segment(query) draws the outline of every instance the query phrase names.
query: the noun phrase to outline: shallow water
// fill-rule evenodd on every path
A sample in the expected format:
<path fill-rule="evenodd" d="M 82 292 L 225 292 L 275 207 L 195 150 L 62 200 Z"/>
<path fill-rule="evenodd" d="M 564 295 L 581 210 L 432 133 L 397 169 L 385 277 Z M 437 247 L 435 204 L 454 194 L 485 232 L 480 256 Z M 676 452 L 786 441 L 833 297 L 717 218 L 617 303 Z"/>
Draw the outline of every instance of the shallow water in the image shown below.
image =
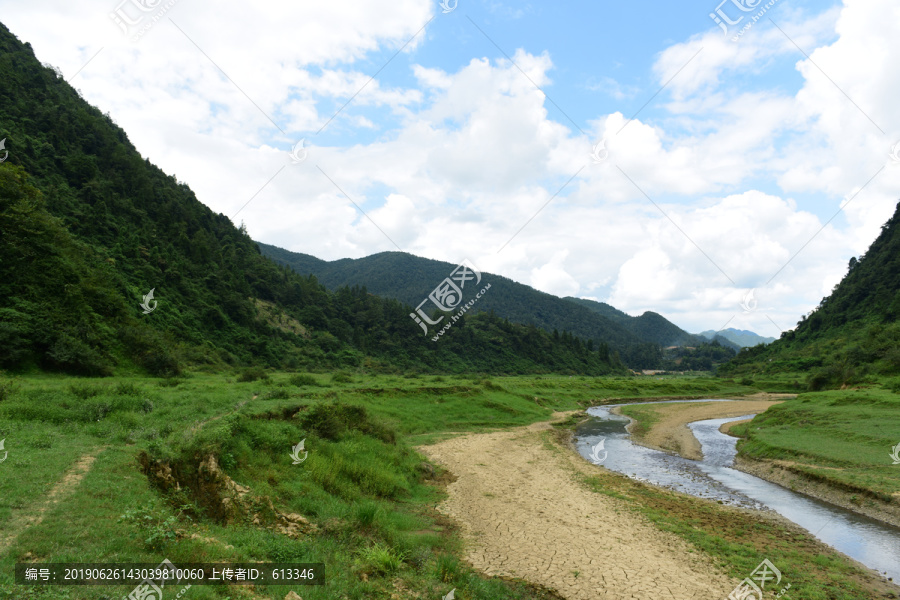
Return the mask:
<path fill-rule="evenodd" d="M 586 412 L 595 418 L 580 426 L 576 432 L 576 445 L 580 454 L 590 461 L 593 447 L 602 439 L 604 449 L 597 452 L 603 466 L 636 479 L 694 495 L 748 508 L 774 511 L 804 528 L 820 540 L 869 567 L 900 581 L 900 529 L 811 498 L 732 468 L 737 439 L 717 431 L 723 423 L 749 418 L 753 415 L 695 422 L 688 425 L 701 444 L 704 457 L 702 461 L 693 461 L 641 446 L 632 442 L 625 428 L 629 421 L 627 417 L 610 414 L 610 408 L 620 404 L 591 408 Z"/>

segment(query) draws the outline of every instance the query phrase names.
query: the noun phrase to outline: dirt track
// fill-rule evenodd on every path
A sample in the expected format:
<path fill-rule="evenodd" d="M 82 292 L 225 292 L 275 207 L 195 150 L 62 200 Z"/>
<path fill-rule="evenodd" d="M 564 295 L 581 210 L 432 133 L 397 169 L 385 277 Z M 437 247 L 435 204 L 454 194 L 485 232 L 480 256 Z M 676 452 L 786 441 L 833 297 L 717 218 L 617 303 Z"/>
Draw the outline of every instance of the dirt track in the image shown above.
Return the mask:
<path fill-rule="evenodd" d="M 468 434 L 419 449 L 458 477 L 448 488 L 449 497 L 438 509 L 460 523 L 467 544 L 466 557 L 474 567 L 488 574 L 518 577 L 554 590 L 567 599 L 678 600 L 724 598 L 738 584 L 674 534 L 661 531 L 631 511 L 620 500 L 590 491 L 576 480 L 577 473 L 589 474 L 598 469 L 573 453 L 548 448 L 541 433 L 550 428 L 546 422 L 523 428 L 484 434 Z"/>

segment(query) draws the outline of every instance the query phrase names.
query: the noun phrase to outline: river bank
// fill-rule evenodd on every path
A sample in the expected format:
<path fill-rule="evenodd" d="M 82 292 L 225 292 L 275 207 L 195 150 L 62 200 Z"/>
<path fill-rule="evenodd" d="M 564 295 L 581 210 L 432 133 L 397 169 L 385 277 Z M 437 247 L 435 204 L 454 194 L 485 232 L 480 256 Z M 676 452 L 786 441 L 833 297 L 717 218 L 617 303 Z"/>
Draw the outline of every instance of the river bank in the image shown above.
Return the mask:
<path fill-rule="evenodd" d="M 568 422 L 546 422 L 494 432 L 463 435 L 417 448 L 457 477 L 446 488 L 447 498 L 437 509 L 460 525 L 465 545 L 464 558 L 480 571 L 490 575 L 519 578 L 552 590 L 567 599 L 597 598 L 672 599 L 725 597 L 766 558 L 778 566 L 791 584 L 792 598 L 828 597 L 837 600 L 899 596 L 900 589 L 888 583 L 869 570 L 834 551 L 779 515 L 749 510 L 658 488 L 588 463 L 573 449 L 572 432 L 585 413 L 568 413 Z M 556 413 L 557 420 L 567 415 Z"/>
<path fill-rule="evenodd" d="M 727 402 L 688 403 L 619 407 L 610 411 L 633 419 L 628 428 L 634 442 L 643 446 L 674 453 L 691 460 L 702 460 L 700 444 L 686 424 L 707 419 L 734 417 L 764 412 L 769 407 L 797 396 L 792 394 L 768 394 L 762 393 Z M 750 459 L 739 454 L 735 459 L 734 468 L 791 490 L 900 528 L 900 505 L 897 501 L 887 502 L 864 489 L 838 485 L 835 481 L 817 479 L 794 461 Z M 745 420 L 727 423 L 719 429 L 730 436 L 733 427 L 749 422 Z"/>

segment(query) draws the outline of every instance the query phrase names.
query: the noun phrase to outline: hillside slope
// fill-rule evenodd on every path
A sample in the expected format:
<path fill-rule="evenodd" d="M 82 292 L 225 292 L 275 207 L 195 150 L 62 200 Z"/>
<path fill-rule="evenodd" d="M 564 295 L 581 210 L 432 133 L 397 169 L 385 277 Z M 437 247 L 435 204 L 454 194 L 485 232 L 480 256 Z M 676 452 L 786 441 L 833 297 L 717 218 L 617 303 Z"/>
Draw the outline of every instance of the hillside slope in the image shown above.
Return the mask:
<path fill-rule="evenodd" d="M 736 374 L 800 371 L 809 372 L 809 385 L 813 390 L 863 381 L 870 377 L 900 375 L 900 261 L 900 203 L 895 211 L 865 255 L 850 260 L 847 273 L 829 296 L 823 299 L 817 308 L 799 322 L 795 330 L 784 332 L 780 339 L 767 346 L 745 349 L 730 363 L 723 367 L 724 372 Z"/>
<path fill-rule="evenodd" d="M 30 47 L 0 25 L 0 139 L 6 138 L 7 157 L 0 170 L 0 368 L 19 370 L 41 368 L 91 375 L 110 374 L 114 368 L 138 368 L 160 375 L 175 375 L 184 364 L 219 366 L 256 363 L 284 367 L 366 366 L 373 369 L 495 372 L 506 373 L 555 371 L 596 374 L 623 371 L 615 356 L 571 336 L 552 336 L 535 328 L 513 325 L 491 315 L 464 317 L 435 344 L 409 318 L 411 309 L 397 301 L 375 297 L 357 287 L 331 293 L 313 278 L 301 277 L 263 257 L 245 231 L 201 203 L 190 188 L 143 159 L 112 119 L 84 101 L 52 68 L 40 64 Z M 153 289 L 155 299 L 147 315 L 138 304 Z"/>

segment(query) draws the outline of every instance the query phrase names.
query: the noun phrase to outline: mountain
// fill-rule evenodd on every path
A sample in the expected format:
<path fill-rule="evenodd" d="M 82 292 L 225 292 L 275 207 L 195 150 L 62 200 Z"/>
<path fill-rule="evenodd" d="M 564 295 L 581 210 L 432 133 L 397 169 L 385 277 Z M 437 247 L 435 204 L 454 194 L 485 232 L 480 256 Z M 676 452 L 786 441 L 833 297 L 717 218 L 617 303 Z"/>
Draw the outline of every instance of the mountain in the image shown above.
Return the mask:
<path fill-rule="evenodd" d="M 648 311 L 636 317 L 627 314 L 615 308 L 608 304 L 587 299 L 582 299 L 566 296 L 565 300 L 576 303 L 621 325 L 644 341 L 658 344 L 662 346 L 697 346 L 705 342 L 702 337 L 690 334 L 672 323 L 657 313 Z"/>
<path fill-rule="evenodd" d="M 696 334 L 709 339 L 713 339 L 718 336 L 726 339 L 741 348 L 748 347 L 752 347 L 761 344 L 768 344 L 776 340 L 776 338 L 760 336 L 752 331 L 729 328 L 721 331 L 709 330 Z"/>
<path fill-rule="evenodd" d="M 464 315 L 435 342 L 410 319 L 411 306 L 369 294 L 364 288 L 350 287 L 331 293 L 314 278 L 300 276 L 262 256 L 246 231 L 199 202 L 190 188 L 142 158 L 110 116 L 89 105 L 52 67 L 40 65 L 31 48 L 0 24 L 0 139 L 5 139 L 4 163 L 0 163 L 0 368 L 17 370 L 42 369 L 103 376 L 118 368 L 174 376 L 187 364 L 210 369 L 257 364 L 288 368 L 364 367 L 375 370 L 512 373 L 551 372 L 601 374 L 625 371 L 609 350 L 570 335 L 552 335 L 533 327 L 513 324 L 493 315 Z"/>
<path fill-rule="evenodd" d="M 721 368 L 721 372 L 739 375 L 803 371 L 808 374 L 808 384 L 812 390 L 876 380 L 879 376 L 900 376 L 900 203 L 895 212 L 883 227 L 880 234 L 863 256 L 850 259 L 846 275 L 827 297 L 809 314 L 803 317 L 794 330 L 785 332 L 772 344 L 743 349 L 735 359 Z"/>
<path fill-rule="evenodd" d="M 662 347 L 677 345 L 701 345 L 707 340 L 686 332 L 656 313 L 648 312 L 638 317 L 632 317 L 606 304 L 571 298 L 563 299 L 495 274 L 482 273 L 482 281 L 491 283 L 491 290 L 472 307 L 473 312 L 493 313 L 512 322 L 536 327 L 549 331 L 567 332 L 618 353 L 625 364 L 634 369 L 664 368 L 665 357 Z M 374 294 L 395 299 L 415 307 L 425 300 L 435 285 L 441 282 L 457 265 L 415 256 L 401 252 L 385 252 L 362 258 L 327 261 L 305 254 L 293 252 L 263 243 L 257 243 L 263 254 L 305 276 L 313 276 L 333 291 L 345 286 L 361 285 Z"/>

